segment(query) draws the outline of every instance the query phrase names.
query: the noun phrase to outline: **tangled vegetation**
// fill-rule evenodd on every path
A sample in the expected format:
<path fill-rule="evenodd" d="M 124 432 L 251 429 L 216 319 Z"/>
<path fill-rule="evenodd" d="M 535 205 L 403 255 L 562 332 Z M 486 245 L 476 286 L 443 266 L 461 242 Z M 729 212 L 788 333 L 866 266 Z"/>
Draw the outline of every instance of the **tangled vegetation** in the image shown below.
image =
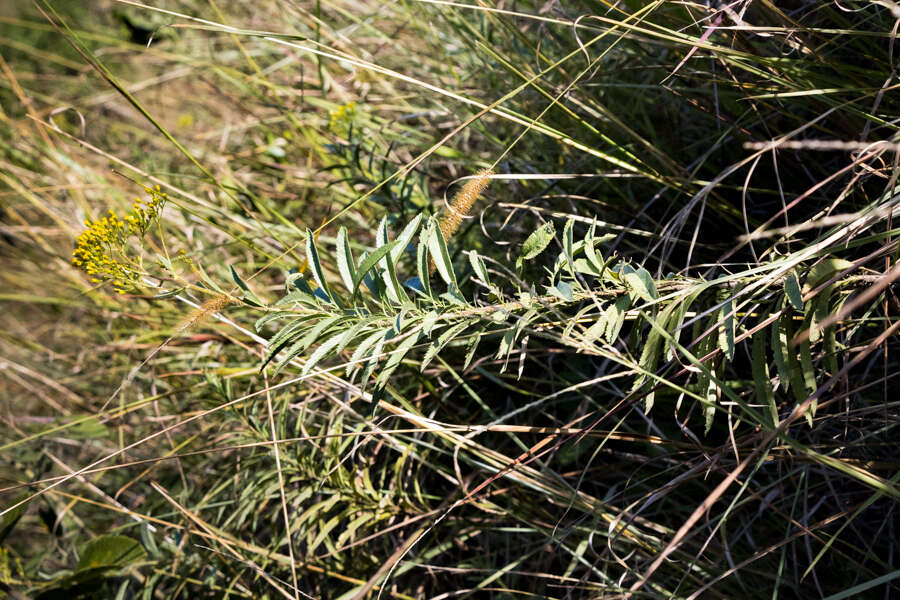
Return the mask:
<path fill-rule="evenodd" d="M 894 2 L 479 1 L 262 0 L 254 3 L 39 0 L 0 7 L 0 407 L 0 598 L 371 598 L 892 598 L 900 593 L 896 552 L 898 499 L 898 335 L 900 117 L 895 44 L 900 5 Z"/>

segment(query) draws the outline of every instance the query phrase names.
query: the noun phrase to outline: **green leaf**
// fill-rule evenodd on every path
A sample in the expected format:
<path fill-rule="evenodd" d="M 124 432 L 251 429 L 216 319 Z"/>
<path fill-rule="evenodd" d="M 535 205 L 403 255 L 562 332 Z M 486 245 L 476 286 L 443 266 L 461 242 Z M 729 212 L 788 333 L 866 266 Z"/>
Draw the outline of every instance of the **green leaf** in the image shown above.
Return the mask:
<path fill-rule="evenodd" d="M 471 324 L 466 320 L 451 327 L 440 335 L 427 349 L 420 366 L 420 371 L 424 371 L 427 366 L 446 344 L 450 342 Z"/>
<path fill-rule="evenodd" d="M 803 287 L 803 292 L 807 293 L 821 284 L 829 280 L 837 273 L 851 268 L 854 264 L 844 259 L 828 257 L 822 260 L 813 267 L 809 272 Z"/>
<path fill-rule="evenodd" d="M 409 222 L 397 238 L 397 244 L 391 253 L 391 258 L 395 265 L 397 264 L 400 257 L 407 247 L 418 229 L 422 219 L 422 214 L 420 213 Z"/>
<path fill-rule="evenodd" d="M 340 344 L 344 337 L 344 334 L 338 333 L 319 345 L 309 358 L 307 360 L 302 369 L 302 375 L 307 375 L 321 359 L 328 355 L 331 350 Z"/>
<path fill-rule="evenodd" d="M 791 304 L 796 310 L 801 311 L 803 310 L 803 303 L 802 294 L 798 280 L 795 274 L 791 273 L 785 278 L 784 287 L 785 292 Z"/>
<path fill-rule="evenodd" d="M 574 219 L 569 218 L 564 226 L 563 235 L 563 249 L 567 264 L 568 269 L 572 277 L 575 277 L 573 269 L 574 257 L 574 235 L 573 231 L 574 223 Z"/>
<path fill-rule="evenodd" d="M 531 234 L 526 240 L 523 245 L 520 257 L 524 260 L 529 260 L 534 258 L 544 251 L 553 239 L 555 232 L 555 228 L 552 221 L 548 221 Z"/>
<path fill-rule="evenodd" d="M 342 226 L 339 230 L 336 243 L 336 259 L 338 270 L 344 284 L 348 291 L 352 292 L 354 288 L 356 278 L 355 271 L 355 263 L 349 243 L 346 228 Z"/>
<path fill-rule="evenodd" d="M 631 296 L 626 294 L 618 299 L 606 309 L 606 314 L 605 316 L 608 326 L 606 333 L 606 339 L 611 344 L 616 341 L 624 323 L 626 313 L 631 304 Z"/>
<path fill-rule="evenodd" d="M 408 337 L 400 343 L 398 347 L 391 351 L 390 355 L 376 381 L 376 385 L 381 386 L 387 382 L 390 376 L 396 369 L 406 355 L 419 340 L 421 336 L 421 331 L 414 331 L 408 335 Z"/>
<path fill-rule="evenodd" d="M 364 257 L 357 269 L 356 278 L 353 285 L 352 296 L 355 296 L 363 280 L 370 270 L 385 256 L 389 253 L 397 242 L 391 242 L 376 249 L 370 254 Z"/>
<path fill-rule="evenodd" d="M 357 363 L 362 362 L 368 355 L 369 349 L 379 341 L 384 339 L 394 328 L 390 327 L 389 328 L 375 331 L 366 338 L 358 345 L 346 367 L 345 372 L 348 377 L 357 366 Z"/>
<path fill-rule="evenodd" d="M 628 287 L 634 291 L 639 298 L 648 302 L 652 302 L 658 298 L 658 294 L 654 282 L 650 273 L 643 268 L 635 269 L 629 265 L 624 265 L 622 271 L 623 276 Z"/>
<path fill-rule="evenodd" d="M 791 381 L 789 367 L 789 354 L 787 322 L 788 316 L 783 314 L 778 320 L 771 325 L 771 345 L 773 352 L 773 356 L 782 388 L 786 391 L 790 388 Z M 783 307 L 783 298 L 779 306 L 779 308 Z"/>
<path fill-rule="evenodd" d="M 340 315 L 335 315 L 321 320 L 305 334 L 303 338 L 286 350 L 284 358 L 280 362 L 275 370 L 276 375 L 294 358 L 307 349 L 319 339 L 326 330 L 333 326 L 344 317 Z"/>
<path fill-rule="evenodd" d="M 605 333 L 607 329 L 606 313 L 604 311 L 584 334 L 583 337 L 583 342 L 588 344 L 592 343 Z"/>
<path fill-rule="evenodd" d="M 713 424 L 716 411 L 716 407 L 719 389 L 714 379 L 710 378 L 707 385 L 706 394 L 706 402 L 704 405 L 704 415 L 705 419 L 704 424 L 704 435 L 708 435 L 709 432 Z"/>
<path fill-rule="evenodd" d="M 308 228 L 306 234 L 306 247 L 307 261 L 315 281 L 325 294 L 329 293 L 325 280 L 314 239 L 313 234 Z"/>
<path fill-rule="evenodd" d="M 766 359 L 765 336 L 763 332 L 759 332 L 752 336 L 752 372 L 756 391 L 757 401 L 762 402 L 768 405 L 772 421 L 773 427 L 777 427 L 779 423 L 778 413 L 769 376 L 768 364 Z"/>
<path fill-rule="evenodd" d="M 720 332 L 719 344 L 725 356 L 729 362 L 734 359 L 735 341 L 735 319 L 732 299 L 729 299 L 723 306 L 721 310 L 722 319 L 723 323 Z"/>
<path fill-rule="evenodd" d="M 810 342 L 806 340 L 798 345 L 803 381 L 808 392 L 813 393 L 817 389 L 817 385 L 811 357 Z M 810 427 L 813 425 L 812 419 L 815 415 L 818 401 L 814 400 L 811 404 L 805 416 Z"/>
<path fill-rule="evenodd" d="M 233 266 L 230 266 L 232 277 L 236 284 L 244 291 L 250 293 L 250 289 L 237 273 Z"/>
<path fill-rule="evenodd" d="M 491 287 L 490 279 L 484 262 L 477 252 L 471 250 L 468 254 L 469 261 L 474 273 L 479 280 L 484 283 L 487 287 Z"/>
<path fill-rule="evenodd" d="M 440 228 L 435 226 L 431 228 L 428 238 L 428 248 L 437 271 L 448 286 L 457 287 L 455 275 L 445 241 Z"/>
<path fill-rule="evenodd" d="M 95 539 L 87 543 L 80 552 L 80 558 L 75 570 L 81 572 L 91 570 L 102 570 L 120 568 L 133 563 L 145 557 L 146 553 L 139 542 L 126 536 L 116 535 L 106 535 Z"/>
<path fill-rule="evenodd" d="M 424 230 L 420 235 L 420 239 L 417 245 L 416 264 L 419 281 L 422 286 L 424 294 L 428 297 L 432 297 L 432 293 L 430 285 L 429 260 L 429 255 L 427 246 L 428 230 Z"/>
<path fill-rule="evenodd" d="M 26 511 L 29 505 L 29 502 L 22 502 L 30 495 L 24 492 L 8 505 L 14 505 L 19 504 L 15 508 L 6 513 L 0 523 L 0 545 L 5 539 L 11 532 Z"/>

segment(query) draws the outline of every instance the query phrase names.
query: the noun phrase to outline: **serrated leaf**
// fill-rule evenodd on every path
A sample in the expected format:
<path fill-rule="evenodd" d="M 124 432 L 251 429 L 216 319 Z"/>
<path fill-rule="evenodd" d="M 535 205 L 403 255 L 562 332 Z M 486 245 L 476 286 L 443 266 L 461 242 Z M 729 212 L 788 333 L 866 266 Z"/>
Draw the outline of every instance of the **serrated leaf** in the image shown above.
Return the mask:
<path fill-rule="evenodd" d="M 544 251 L 553 239 L 555 234 L 555 228 L 552 221 L 548 221 L 531 234 L 524 242 L 520 256 L 524 260 L 529 260 L 534 258 Z"/>
<path fill-rule="evenodd" d="M 441 277 L 447 285 L 454 288 L 457 286 L 455 275 L 445 241 L 442 233 L 439 227 L 432 227 L 428 237 L 428 249 L 436 269 Z"/>
<path fill-rule="evenodd" d="M 563 235 L 563 251 L 566 259 L 568 270 L 574 279 L 573 265 L 574 261 L 574 234 L 573 230 L 574 224 L 574 219 L 569 218 L 564 226 Z"/>
<path fill-rule="evenodd" d="M 766 358 L 766 339 L 763 332 L 759 332 L 752 336 L 752 372 L 756 391 L 757 401 L 762 402 L 768 406 L 773 427 L 777 427 L 779 423 L 779 417 L 769 376 L 768 364 Z"/>
<path fill-rule="evenodd" d="M 709 379 L 706 391 L 706 399 L 707 401 L 704 406 L 704 435 L 708 435 L 709 432 L 713 424 L 716 411 L 716 404 L 718 396 L 718 387 L 713 379 Z"/>
<path fill-rule="evenodd" d="M 783 389 L 786 391 L 790 388 L 789 355 L 788 337 L 787 325 L 783 321 L 789 317 L 783 314 L 778 320 L 771 325 L 771 345 L 773 352 L 773 356 L 780 381 Z"/>
<path fill-rule="evenodd" d="M 617 299 L 615 303 L 611 304 L 606 311 L 606 319 L 608 326 L 606 333 L 606 339 L 611 344 L 615 342 L 621 330 L 625 320 L 626 313 L 631 304 L 631 300 L 630 296 L 626 294 Z"/>
<path fill-rule="evenodd" d="M 342 226 L 339 230 L 336 243 L 336 260 L 339 273 L 345 286 L 348 291 L 352 292 L 356 281 L 355 268 L 355 264 L 349 242 L 346 228 Z"/>
<path fill-rule="evenodd" d="M 312 232 L 307 228 L 306 235 L 306 250 L 307 260 L 312 272 L 314 279 L 321 290 L 327 295 L 328 293 L 328 288 L 325 281 L 324 275 L 320 261 Z"/>
<path fill-rule="evenodd" d="M 726 358 L 729 362 L 734 359 L 735 341 L 735 317 L 733 311 L 733 302 L 730 298 L 723 306 L 721 310 L 722 319 L 722 323 L 719 340 L 720 346 Z"/>
<path fill-rule="evenodd" d="M 393 328 L 375 331 L 366 338 L 358 345 L 346 367 L 345 373 L 348 377 L 358 363 L 363 361 L 368 355 L 366 354 L 372 346 L 376 344 L 379 340 L 384 338 Z"/>
<path fill-rule="evenodd" d="M 445 331 L 428 347 L 420 365 L 420 371 L 424 371 L 427 366 L 433 359 L 443 348 L 449 342 L 456 338 L 456 336 L 468 327 L 470 323 L 464 322 L 454 325 Z"/>
<path fill-rule="evenodd" d="M 352 296 L 356 295 L 360 285 L 371 269 L 389 253 L 397 242 L 391 242 L 376 249 L 370 254 L 364 256 L 359 264 L 355 275 L 356 277 L 352 291 Z"/>
<path fill-rule="evenodd" d="M 622 274 L 628 287 L 635 292 L 638 297 L 648 302 L 652 302 L 658 298 L 658 294 L 654 282 L 650 273 L 643 268 L 635 269 L 629 265 L 624 265 L 622 269 Z"/>
<path fill-rule="evenodd" d="M 275 374 L 277 374 L 298 355 L 306 350 L 320 338 L 324 332 L 344 318 L 338 314 L 321 320 L 305 334 L 303 338 L 291 346 L 285 351 L 285 355 L 281 360 L 275 370 Z"/>
<path fill-rule="evenodd" d="M 397 244 L 391 253 L 391 258 L 395 265 L 398 264 L 398 260 L 409 244 L 418 229 L 422 219 L 422 214 L 420 213 L 409 222 L 397 238 Z"/>
<path fill-rule="evenodd" d="M 376 385 L 380 386 L 384 385 L 411 349 L 419 340 L 421 336 L 421 331 L 414 331 L 393 350 L 376 381 Z"/>
<path fill-rule="evenodd" d="M 484 262 L 476 251 L 470 251 L 468 254 L 469 261 L 474 273 L 478 279 L 488 287 L 491 287 L 490 279 Z"/>
<path fill-rule="evenodd" d="M 803 311 L 803 302 L 801 289 L 797 278 L 795 274 L 791 273 L 784 279 L 784 287 L 785 293 L 792 306 L 799 311 Z"/>
<path fill-rule="evenodd" d="M 304 364 L 301 374 L 305 376 L 311 371 L 320 360 L 326 357 L 331 350 L 340 344 L 344 336 L 341 334 L 336 334 L 318 346 L 314 352 L 310 356 Z"/>

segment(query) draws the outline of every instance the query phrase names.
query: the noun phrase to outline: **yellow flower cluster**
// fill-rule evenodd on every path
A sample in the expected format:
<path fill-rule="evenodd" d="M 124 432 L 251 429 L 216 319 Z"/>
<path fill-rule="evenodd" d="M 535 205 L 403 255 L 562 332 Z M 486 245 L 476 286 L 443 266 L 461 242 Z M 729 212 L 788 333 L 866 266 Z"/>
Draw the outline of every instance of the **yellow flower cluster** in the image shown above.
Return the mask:
<path fill-rule="evenodd" d="M 352 101 L 340 106 L 336 109 L 329 112 L 330 117 L 329 128 L 333 133 L 344 134 L 349 130 L 349 127 L 357 113 L 356 110 L 356 103 Z"/>
<path fill-rule="evenodd" d="M 166 196 L 157 185 L 155 189 L 145 188 L 152 196 L 145 204 L 136 199 L 130 212 L 120 218 L 115 211 L 110 210 L 108 216 L 98 220 L 85 222 L 86 229 L 77 237 L 71 263 L 91 275 L 94 283 L 112 281 L 115 288 L 120 294 L 125 294 L 141 274 L 132 267 L 127 257 L 127 240 L 132 235 L 142 237 L 157 217 L 164 204 Z"/>

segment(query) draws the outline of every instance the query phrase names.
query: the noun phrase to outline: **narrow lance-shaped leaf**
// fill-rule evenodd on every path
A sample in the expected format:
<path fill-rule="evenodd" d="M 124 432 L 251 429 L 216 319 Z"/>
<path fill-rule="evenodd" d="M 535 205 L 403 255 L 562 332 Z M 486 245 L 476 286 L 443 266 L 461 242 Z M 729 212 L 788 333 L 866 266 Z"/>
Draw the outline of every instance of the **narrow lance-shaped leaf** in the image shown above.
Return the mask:
<path fill-rule="evenodd" d="M 346 228 L 342 226 L 338 233 L 336 245 L 336 255 L 337 267 L 345 287 L 351 292 L 353 291 L 356 279 L 355 272 L 355 264 L 349 242 Z"/>
<path fill-rule="evenodd" d="M 779 418 L 772 388 L 769 377 L 769 372 L 765 349 L 766 343 L 766 338 L 762 331 L 752 337 L 752 370 L 756 392 L 757 402 L 764 402 L 768 406 L 773 427 L 777 427 L 779 423 Z"/>
<path fill-rule="evenodd" d="M 442 233 L 438 227 L 432 227 L 428 239 L 428 248 L 437 271 L 448 286 L 455 288 L 457 287 L 455 275 L 444 238 Z"/>
<path fill-rule="evenodd" d="M 364 257 L 357 269 L 356 275 L 356 279 L 353 286 L 352 295 L 356 295 L 360 285 L 367 274 L 383 257 L 391 251 L 396 242 L 392 242 L 380 247 Z"/>
<path fill-rule="evenodd" d="M 801 289 L 797 278 L 794 273 L 790 273 L 784 280 L 784 289 L 787 297 L 791 304 L 796 310 L 801 311 L 803 310 L 803 302 Z"/>
<path fill-rule="evenodd" d="M 314 278 L 319 287 L 325 294 L 329 294 L 324 275 L 312 232 L 307 228 L 306 235 L 306 249 L 307 259 L 311 269 Z"/>

